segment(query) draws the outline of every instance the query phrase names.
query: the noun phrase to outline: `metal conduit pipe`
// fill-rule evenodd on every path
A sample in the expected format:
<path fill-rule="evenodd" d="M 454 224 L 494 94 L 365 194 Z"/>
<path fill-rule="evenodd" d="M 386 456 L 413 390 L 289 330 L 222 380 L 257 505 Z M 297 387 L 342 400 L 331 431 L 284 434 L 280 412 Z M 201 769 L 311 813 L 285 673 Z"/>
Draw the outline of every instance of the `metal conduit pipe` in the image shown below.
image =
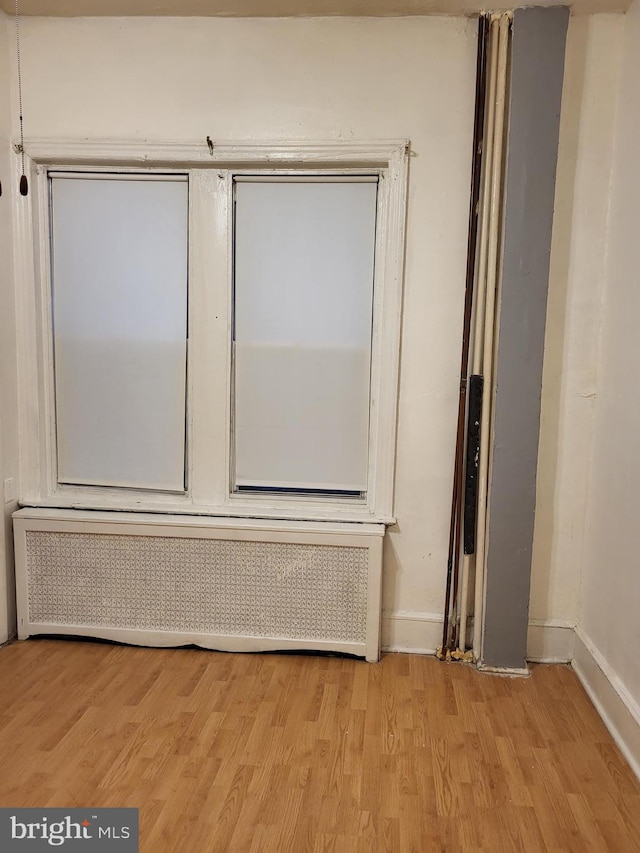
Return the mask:
<path fill-rule="evenodd" d="M 466 277 L 457 430 L 452 499 L 442 649 L 443 654 L 456 648 L 456 621 L 451 619 L 451 608 L 456 608 L 458 592 L 464 462 L 466 400 L 474 285 L 475 279 L 479 205 L 483 148 L 486 76 L 486 56 L 488 21 L 487 15 L 480 15 L 478 22 L 478 35 L 473 148 Z"/>
<path fill-rule="evenodd" d="M 485 122 L 483 145 L 482 191 L 480 199 L 479 224 L 479 246 L 474 307 L 473 353 L 471 361 L 471 374 L 480 374 L 482 370 L 486 300 L 487 260 L 489 231 L 489 206 L 491 190 L 494 136 L 496 90 L 497 80 L 499 19 L 495 18 L 491 21 L 487 41 L 487 54 L 488 52 Z M 466 642 L 469 590 L 471 569 L 475 561 L 474 555 L 466 555 L 462 556 L 462 583 L 459 612 L 460 616 L 459 647 L 463 653 L 466 649 Z"/>
<path fill-rule="evenodd" d="M 503 171 L 502 163 L 504 142 L 508 54 L 510 38 L 511 16 L 507 14 L 500 17 L 498 40 L 498 60 L 496 94 L 494 143 L 493 148 L 489 222 L 486 295 L 482 368 L 485 392 L 482 414 L 478 494 L 477 535 L 475 561 L 476 569 L 474 605 L 474 629 L 473 648 L 474 658 L 479 661 L 482 651 L 482 620 L 484 604 L 485 575 L 486 526 L 488 506 L 488 484 L 490 464 L 489 453 L 492 421 L 494 339 L 496 324 L 496 290 L 499 283 L 498 266 L 498 252 L 502 221 Z"/>

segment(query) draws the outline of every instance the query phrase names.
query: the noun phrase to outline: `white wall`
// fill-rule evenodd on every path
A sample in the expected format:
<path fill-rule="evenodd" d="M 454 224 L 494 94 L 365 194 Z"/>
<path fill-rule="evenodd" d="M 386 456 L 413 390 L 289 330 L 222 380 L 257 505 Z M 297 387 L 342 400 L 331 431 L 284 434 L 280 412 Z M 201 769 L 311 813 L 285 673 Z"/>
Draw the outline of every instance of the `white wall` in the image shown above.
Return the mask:
<path fill-rule="evenodd" d="M 14 478 L 15 488 L 18 489 L 18 457 L 17 402 L 14 309 L 14 293 L 10 284 L 13 278 L 12 251 L 12 205 L 17 186 L 14 176 L 14 156 L 10 149 L 11 131 L 11 77 L 10 58 L 13 52 L 10 47 L 14 32 L 9 18 L 0 11 L 0 179 L 3 191 L 0 200 L 0 315 L 0 501 L 3 505 L 3 517 L 0 521 L 0 644 L 15 633 L 15 607 L 13 573 L 13 552 L 10 514 L 18 507 L 15 501 L 4 503 L 3 483 L 6 478 Z"/>
<path fill-rule="evenodd" d="M 25 120 L 28 136 L 153 139 L 158 140 L 253 139 L 257 140 L 410 138 L 412 143 L 398 434 L 396 508 L 398 523 L 387 538 L 384 571 L 384 608 L 387 614 L 403 614 L 407 618 L 385 620 L 385 643 L 433 649 L 435 621 L 443 606 L 456 417 L 465 267 L 475 71 L 476 22 L 467 18 L 389 19 L 24 19 L 22 39 Z"/>
<path fill-rule="evenodd" d="M 251 20 L 247 19 L 30 19 L 22 21 L 24 97 L 27 136 L 176 140 L 249 138 L 258 140 L 410 138 L 412 142 L 395 506 L 398 524 L 387 537 L 384 570 L 384 643 L 409 648 L 433 648 L 438 639 L 445 580 L 465 265 L 475 61 L 475 21 L 460 18 Z M 587 498 L 597 490 L 591 479 L 591 456 L 595 446 L 597 466 L 602 452 L 602 425 L 595 435 L 606 242 L 623 15 L 571 18 L 567 50 L 551 267 L 530 617 L 537 624 L 557 628 L 558 656 L 571 656 L 572 626 L 579 620 L 583 563 L 588 560 L 594 510 Z M 5 471 L 17 457 L 15 428 L 4 425 Z M 14 359 L 2 358 L 4 396 L 15 397 Z M 7 352 L 14 345 L 9 324 L 2 344 Z M 591 583 L 588 579 L 583 612 L 590 613 Z M 545 639 L 534 638 L 543 653 Z"/>
<path fill-rule="evenodd" d="M 640 432 L 640 333 L 640 267 L 638 261 L 638 248 L 640 244 L 640 217 L 638 213 L 640 188 L 640 0 L 636 0 L 625 17 L 621 75 L 615 135 L 606 284 L 603 320 L 601 370 L 596 407 L 592 476 L 587 511 L 580 634 L 607 676 L 615 684 L 640 726 L 640 666 L 637 659 L 640 642 L 640 560 L 637 537 L 639 523 L 638 486 L 640 479 L 640 454 L 637 449 Z M 640 727 L 637 758 L 640 763 Z"/>
<path fill-rule="evenodd" d="M 571 660 L 573 649 L 573 629 L 579 618 L 586 515 L 590 485 L 600 352 L 600 334 L 606 265 L 610 183 L 613 159 L 613 139 L 624 15 L 598 15 L 571 18 L 568 32 L 559 147 L 547 317 L 530 612 L 530 620 L 538 629 L 538 637 L 530 635 L 530 647 L 537 656 Z"/>

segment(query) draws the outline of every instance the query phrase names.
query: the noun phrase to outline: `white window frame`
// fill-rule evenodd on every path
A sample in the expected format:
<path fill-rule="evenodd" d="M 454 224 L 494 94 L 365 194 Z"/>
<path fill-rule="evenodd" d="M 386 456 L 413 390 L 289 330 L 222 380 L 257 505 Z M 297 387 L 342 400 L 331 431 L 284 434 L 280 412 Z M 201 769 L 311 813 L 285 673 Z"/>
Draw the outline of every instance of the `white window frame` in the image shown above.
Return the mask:
<path fill-rule="evenodd" d="M 21 436 L 21 502 L 25 505 L 67 508 L 131 510 L 256 518 L 392 522 L 404 244 L 409 145 L 406 141 L 261 144 L 250 142 L 184 145 L 125 142 L 34 140 L 25 141 L 25 160 L 30 178 L 30 195 L 18 198 L 16 212 L 16 293 L 18 338 L 19 419 Z M 369 449 L 369 485 L 365 498 L 234 493 L 232 479 L 231 400 L 232 216 L 234 174 L 300 175 L 376 175 L 379 180 L 376 232 Z M 48 171 L 189 174 L 189 269 L 186 492 L 180 495 L 114 487 L 64 486 L 57 483 L 49 243 Z"/>

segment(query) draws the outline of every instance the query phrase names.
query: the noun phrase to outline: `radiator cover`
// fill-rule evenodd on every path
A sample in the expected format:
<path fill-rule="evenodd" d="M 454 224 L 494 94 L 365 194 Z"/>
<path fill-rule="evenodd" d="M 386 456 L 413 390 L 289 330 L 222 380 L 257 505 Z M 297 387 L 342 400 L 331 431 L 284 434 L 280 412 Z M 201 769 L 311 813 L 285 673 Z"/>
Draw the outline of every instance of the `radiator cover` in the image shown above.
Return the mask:
<path fill-rule="evenodd" d="M 84 635 L 146 645 L 175 645 L 192 644 L 227 650 L 316 649 L 352 652 L 376 660 L 379 654 L 381 548 L 384 526 L 374 525 L 209 519 L 181 516 L 32 509 L 14 513 L 19 634 L 22 639 L 35 634 Z"/>

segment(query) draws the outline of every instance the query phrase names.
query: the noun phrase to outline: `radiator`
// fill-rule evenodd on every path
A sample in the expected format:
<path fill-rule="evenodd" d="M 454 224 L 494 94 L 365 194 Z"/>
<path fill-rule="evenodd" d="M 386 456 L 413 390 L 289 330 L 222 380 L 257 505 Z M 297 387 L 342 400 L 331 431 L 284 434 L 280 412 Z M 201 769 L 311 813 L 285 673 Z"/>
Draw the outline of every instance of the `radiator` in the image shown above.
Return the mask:
<path fill-rule="evenodd" d="M 149 646 L 195 645 L 227 651 L 316 650 L 347 652 L 375 661 L 379 658 L 381 566 L 384 525 L 365 524 L 206 518 L 190 516 L 22 508 L 13 515 L 14 525 L 19 638 L 35 635 L 78 635 Z"/>

